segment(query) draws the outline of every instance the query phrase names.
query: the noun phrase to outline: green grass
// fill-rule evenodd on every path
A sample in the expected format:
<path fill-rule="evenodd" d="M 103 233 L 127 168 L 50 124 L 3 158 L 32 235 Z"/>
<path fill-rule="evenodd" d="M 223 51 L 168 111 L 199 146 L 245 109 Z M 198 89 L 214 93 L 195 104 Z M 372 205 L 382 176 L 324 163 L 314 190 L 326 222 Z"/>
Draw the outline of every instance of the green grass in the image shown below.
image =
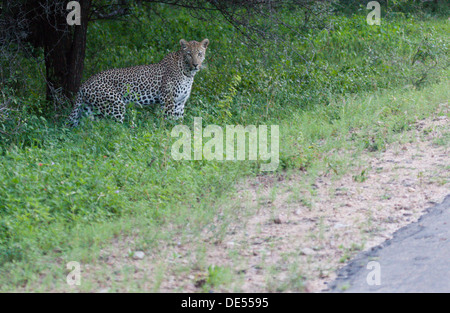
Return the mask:
<path fill-rule="evenodd" d="M 326 30 L 312 29 L 305 33 L 305 41 L 286 31 L 286 38 L 291 38 L 292 46 L 274 53 L 272 44 L 262 48 L 262 56 L 242 45 L 237 31 L 225 23 L 208 24 L 192 19 L 185 11 L 159 6 L 159 10 L 167 19 L 163 24 L 153 20 L 142 9 L 127 23 L 95 22 L 89 30 L 85 77 L 104 69 L 158 61 L 168 51 L 176 49 L 180 34 L 187 39 L 210 39 L 208 68 L 197 76 L 184 123 L 192 130 L 194 117 L 202 116 L 204 126 L 213 123 L 223 127 L 228 124 L 280 124 L 280 171 L 306 171 L 311 177 L 324 169 L 333 175 L 340 175 L 352 166 L 355 157 L 363 150 L 382 151 L 397 133 L 409 130 L 415 121 L 436 112 L 438 105 L 449 100 L 448 41 L 448 22 L 444 19 L 428 19 L 419 23 L 414 17 L 385 19 L 380 27 L 366 25 L 364 16 L 330 16 L 327 21 L 334 26 Z M 31 85 L 38 92 L 9 90 L 8 97 L 16 102 L 21 111 L 12 111 L 8 119 L 2 120 L 2 140 L 0 146 L 0 291 L 33 288 L 49 289 L 65 283 L 65 261 L 89 262 L 97 259 L 101 248 L 109 245 L 112 238 L 135 238 L 131 250 L 158 250 L 158 242 L 191 241 L 206 227 L 210 227 L 219 207 L 233 192 L 236 182 L 245 176 L 260 175 L 258 161 L 175 161 L 171 156 L 171 129 L 178 123 L 162 120 L 156 110 L 134 109 L 123 126 L 109 120 L 85 121 L 78 129 L 70 130 L 61 127 L 62 121 L 53 116 L 36 114 L 43 92 Z M 205 286 L 212 287 L 229 281 L 228 268 L 210 267 Z M 305 57 L 315 57 L 309 66 L 291 50 L 296 49 Z M 224 215 L 218 225 L 225 225 L 232 217 Z M 226 228 L 219 226 L 214 230 L 219 238 Z M 363 181 L 366 173 L 361 173 L 354 180 Z M 301 18 L 286 13 L 286 18 Z M 164 278 L 160 268 L 159 282 Z"/>
<path fill-rule="evenodd" d="M 83 128 L 75 131 L 73 136 L 81 139 L 70 143 L 71 149 L 27 149 L 20 154 L 21 162 L 12 162 L 20 157 L 10 151 L 5 155 L 2 170 L 2 192 L 9 185 L 8 201 L 16 206 L 7 206 L 16 213 L 1 221 L 10 227 L 11 240 L 18 246 L 18 255 L 11 253 L 15 263 L 4 263 L 2 269 L 2 289 L 9 290 L 36 279 L 39 271 L 54 273 L 63 282 L 64 273 L 54 263 L 56 259 L 91 262 L 97 259 L 100 248 L 108 245 L 110 238 L 126 236 L 137 237 L 135 246 L 140 249 L 155 249 L 159 240 L 170 242 L 180 237 L 188 241 L 211 223 L 221 202 L 227 200 L 237 178 L 255 173 L 255 167 L 248 162 L 223 162 L 219 163 L 192 161 L 176 162 L 161 155 L 149 166 L 155 154 L 147 155 L 149 139 L 142 133 L 139 140 L 125 140 L 133 130 L 111 122 L 102 121 L 109 129 L 120 129 L 116 136 L 102 139 L 92 134 L 86 134 Z M 439 104 L 448 99 L 447 81 L 421 90 L 394 91 L 382 94 L 374 99 L 370 96 L 347 99 L 346 107 L 356 114 L 342 116 L 338 124 L 323 123 L 322 128 L 333 135 L 323 137 L 314 154 L 320 157 L 310 162 L 308 168 L 312 175 L 319 169 L 326 169 L 328 160 L 322 156 L 334 150 L 328 158 L 332 160 L 342 158 L 342 174 L 352 160 L 344 153 L 348 149 L 365 150 L 364 135 L 382 130 L 388 135 L 383 140 L 387 143 L 391 141 L 398 123 L 413 123 L 416 116 L 422 118 L 434 112 Z M 303 132 L 302 142 L 284 141 L 280 150 L 285 151 L 294 143 L 299 146 L 312 144 L 315 140 L 316 120 L 309 118 L 313 111 L 298 114 L 281 124 L 282 138 L 289 138 L 289 134 Z M 393 94 L 400 112 L 409 111 L 413 117 L 400 113 L 396 116 L 380 116 L 383 107 L 391 103 Z M 93 202 L 91 206 L 74 212 L 70 208 L 70 202 Z M 15 187 L 16 182 L 10 173 L 21 173 L 21 189 Z M 115 147 L 114 154 L 106 148 L 112 140 Z M 69 157 L 79 150 L 84 150 L 83 156 Z M 63 184 L 57 184 L 63 175 L 68 182 Z M 52 188 L 52 197 L 43 188 Z M 135 159 L 129 155 L 128 150 L 134 150 Z M 361 107 L 365 107 L 359 118 L 357 112 Z M 383 123 L 370 123 L 380 118 Z M 222 222 L 226 222 L 230 217 L 225 215 Z M 87 148 L 96 146 L 95 152 Z M 354 131 L 351 135 L 348 131 L 349 127 Z M 24 193 L 35 196 L 23 197 Z M 166 137 L 160 135 L 158 142 Z M 55 158 L 63 152 L 64 157 Z"/>

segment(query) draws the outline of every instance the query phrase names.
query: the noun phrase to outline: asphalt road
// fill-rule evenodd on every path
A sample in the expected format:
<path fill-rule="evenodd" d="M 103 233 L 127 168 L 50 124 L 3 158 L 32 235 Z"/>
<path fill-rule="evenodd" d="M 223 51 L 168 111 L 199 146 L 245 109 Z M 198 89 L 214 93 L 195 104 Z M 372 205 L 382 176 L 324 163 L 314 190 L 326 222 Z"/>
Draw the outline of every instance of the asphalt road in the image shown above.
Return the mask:
<path fill-rule="evenodd" d="M 416 222 L 402 228 L 395 233 L 392 239 L 388 240 L 379 246 L 375 247 L 368 251 L 360 254 L 347 265 L 338 272 L 338 277 L 329 287 L 329 292 L 377 293 L 407 293 L 411 292 L 450 293 L 450 195 L 448 195 L 442 203 L 427 209 L 427 213 Z"/>

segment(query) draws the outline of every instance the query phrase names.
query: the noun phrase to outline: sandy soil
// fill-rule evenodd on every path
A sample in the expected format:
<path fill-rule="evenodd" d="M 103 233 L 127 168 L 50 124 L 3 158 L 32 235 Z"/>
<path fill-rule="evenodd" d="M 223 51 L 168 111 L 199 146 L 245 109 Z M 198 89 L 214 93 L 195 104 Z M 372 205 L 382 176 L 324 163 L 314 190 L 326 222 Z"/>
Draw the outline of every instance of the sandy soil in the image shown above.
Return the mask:
<path fill-rule="evenodd" d="M 449 144 L 442 144 L 444 134 L 449 132 L 450 122 L 447 114 L 416 122 L 415 129 L 399 135 L 399 141 L 389 145 L 384 152 L 362 153 L 356 166 L 340 177 L 323 172 L 312 184 L 305 184 L 303 174 L 262 176 L 245 180 L 238 187 L 239 192 L 222 211 L 235 214 L 234 218 L 222 232 L 212 231 L 213 227 L 204 231 L 200 237 L 182 243 L 160 246 L 157 253 L 153 252 L 142 259 L 134 259 L 129 256 L 128 250 L 132 242 L 126 240 L 116 242 L 108 249 L 103 252 L 103 259 L 99 263 L 86 268 L 87 274 L 102 269 L 118 274 L 112 279 L 119 291 L 121 282 L 130 278 L 137 282 L 140 290 L 168 292 L 202 292 L 207 278 L 207 270 L 202 266 L 210 264 L 232 270 L 233 281 L 217 286 L 213 291 L 270 292 L 318 292 L 327 289 L 327 283 L 335 278 L 335 272 L 357 253 L 377 245 L 391 237 L 396 230 L 418 219 L 426 208 L 442 201 L 449 192 L 450 162 Z M 118 273 L 125 264 L 135 269 L 129 278 Z M 441 110 L 448 113 L 448 104 L 441 104 Z M 108 281 L 100 291 L 108 291 Z M 220 225 L 220 213 L 215 224 Z"/>

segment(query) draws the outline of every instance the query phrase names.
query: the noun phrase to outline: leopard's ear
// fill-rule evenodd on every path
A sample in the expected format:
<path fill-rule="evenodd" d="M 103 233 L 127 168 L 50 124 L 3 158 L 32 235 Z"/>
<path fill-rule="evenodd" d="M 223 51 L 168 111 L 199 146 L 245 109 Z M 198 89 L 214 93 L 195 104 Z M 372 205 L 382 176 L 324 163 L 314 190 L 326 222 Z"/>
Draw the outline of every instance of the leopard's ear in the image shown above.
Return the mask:
<path fill-rule="evenodd" d="M 182 49 L 185 50 L 187 49 L 188 43 L 185 39 L 181 39 L 179 43 L 180 43 Z"/>
<path fill-rule="evenodd" d="M 201 45 L 204 46 L 202 47 L 206 49 L 209 44 L 209 39 L 205 38 L 201 43 Z"/>

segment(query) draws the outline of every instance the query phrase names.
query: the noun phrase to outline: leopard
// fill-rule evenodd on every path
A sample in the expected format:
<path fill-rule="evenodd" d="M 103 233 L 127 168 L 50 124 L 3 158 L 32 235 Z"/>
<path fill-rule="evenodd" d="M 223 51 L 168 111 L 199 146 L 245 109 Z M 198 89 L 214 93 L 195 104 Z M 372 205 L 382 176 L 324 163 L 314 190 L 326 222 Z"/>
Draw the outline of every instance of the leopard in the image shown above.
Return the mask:
<path fill-rule="evenodd" d="M 134 66 L 130 67 L 109 69 L 98 73 L 87 79 L 81 86 L 76 96 L 75 104 L 72 112 L 69 116 L 67 123 L 71 128 L 79 125 L 82 115 L 94 116 L 96 118 L 111 117 L 120 123 L 124 122 L 127 105 L 131 103 L 141 106 L 158 105 L 162 107 L 165 117 L 177 119 L 183 118 L 186 102 L 190 96 L 195 76 L 203 66 L 206 50 L 210 41 L 206 37 L 202 42 L 179 40 L 180 50 L 169 53 L 158 63 Z"/>

